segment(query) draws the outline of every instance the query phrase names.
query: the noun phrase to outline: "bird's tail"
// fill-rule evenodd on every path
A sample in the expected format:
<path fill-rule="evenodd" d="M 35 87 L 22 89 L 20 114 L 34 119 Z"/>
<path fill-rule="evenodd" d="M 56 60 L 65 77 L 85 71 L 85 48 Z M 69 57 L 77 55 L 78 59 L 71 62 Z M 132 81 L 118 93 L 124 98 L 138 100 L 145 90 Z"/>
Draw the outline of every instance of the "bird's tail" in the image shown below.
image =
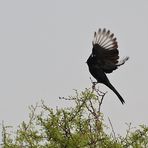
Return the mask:
<path fill-rule="evenodd" d="M 118 92 L 110 82 L 107 86 L 117 95 L 122 104 L 126 103 L 125 102 L 124 100 Z"/>

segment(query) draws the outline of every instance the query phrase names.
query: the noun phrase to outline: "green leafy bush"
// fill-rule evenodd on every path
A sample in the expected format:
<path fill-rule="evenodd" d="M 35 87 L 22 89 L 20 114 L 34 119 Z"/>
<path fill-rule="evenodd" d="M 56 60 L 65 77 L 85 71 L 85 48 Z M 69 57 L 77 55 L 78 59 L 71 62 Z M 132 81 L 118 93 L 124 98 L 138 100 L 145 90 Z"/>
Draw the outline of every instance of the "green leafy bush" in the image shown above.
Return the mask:
<path fill-rule="evenodd" d="M 10 132 L 11 127 L 3 125 L 2 128 L 2 137 L 3 137 L 1 146 L 4 148 L 148 148 L 148 127 L 143 125 L 140 126 L 140 128 L 133 131 L 131 129 L 131 124 L 128 125 L 127 133 L 124 137 L 122 136 L 116 136 L 110 120 L 111 133 L 109 134 L 106 133 L 105 130 L 107 127 L 104 122 L 103 118 L 103 114 L 101 112 L 101 106 L 106 93 L 100 92 L 93 84 L 93 89 L 86 89 L 82 92 L 75 91 L 75 96 L 67 98 L 59 98 L 68 101 L 73 101 L 75 105 L 74 107 L 64 108 L 59 109 L 59 108 L 54 109 L 49 107 L 42 101 L 41 105 L 36 104 L 36 106 L 30 106 L 29 122 L 22 122 L 18 128 L 14 133 Z"/>

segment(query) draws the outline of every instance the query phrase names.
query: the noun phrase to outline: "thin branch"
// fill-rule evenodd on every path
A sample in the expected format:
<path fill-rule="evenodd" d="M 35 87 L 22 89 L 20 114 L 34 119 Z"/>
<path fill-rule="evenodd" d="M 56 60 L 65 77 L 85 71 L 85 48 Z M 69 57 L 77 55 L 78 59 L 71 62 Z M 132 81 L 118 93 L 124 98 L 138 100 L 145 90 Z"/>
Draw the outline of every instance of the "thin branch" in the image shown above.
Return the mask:
<path fill-rule="evenodd" d="M 111 127 L 114 139 L 117 141 L 116 135 L 111 121 L 109 117 L 108 118 L 109 122 Z"/>
<path fill-rule="evenodd" d="M 59 97 L 60 100 L 76 100 L 76 98 L 69 98 L 63 97 Z"/>
<path fill-rule="evenodd" d="M 94 81 L 90 78 L 92 85 L 92 93 L 95 91 L 97 94 L 99 106 L 98 112 L 100 113 L 102 104 L 105 96 L 107 92 L 103 92 L 99 90 L 99 86 L 97 89 L 96 86 L 98 83 L 96 82 L 92 82 Z M 99 95 L 101 98 L 102 99 L 99 99 Z"/>

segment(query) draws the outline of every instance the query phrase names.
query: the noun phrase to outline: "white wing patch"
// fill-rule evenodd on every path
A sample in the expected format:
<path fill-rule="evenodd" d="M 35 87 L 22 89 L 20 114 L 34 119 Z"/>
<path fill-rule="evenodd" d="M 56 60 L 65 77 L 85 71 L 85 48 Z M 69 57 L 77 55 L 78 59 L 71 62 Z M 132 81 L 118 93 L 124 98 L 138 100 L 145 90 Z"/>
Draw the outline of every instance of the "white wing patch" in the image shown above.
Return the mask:
<path fill-rule="evenodd" d="M 115 37 L 114 38 L 114 34 L 109 31 L 111 30 L 106 30 L 105 28 L 102 30 L 99 28 L 97 32 L 94 32 L 94 38 L 92 42 L 93 45 L 97 44 L 101 46 L 103 48 L 109 50 L 116 49 L 118 48 L 118 44 Z"/>

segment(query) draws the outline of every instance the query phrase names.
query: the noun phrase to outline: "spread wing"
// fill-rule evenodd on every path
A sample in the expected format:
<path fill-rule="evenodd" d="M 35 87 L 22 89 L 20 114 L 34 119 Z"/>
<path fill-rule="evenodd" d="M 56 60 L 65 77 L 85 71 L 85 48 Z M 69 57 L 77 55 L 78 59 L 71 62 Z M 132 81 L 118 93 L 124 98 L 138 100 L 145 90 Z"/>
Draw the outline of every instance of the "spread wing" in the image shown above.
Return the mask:
<path fill-rule="evenodd" d="M 95 56 L 96 62 L 96 64 L 102 68 L 105 73 L 110 73 L 114 70 L 118 68 L 117 67 L 124 64 L 127 59 L 128 61 L 128 57 L 127 57 L 121 61 L 118 61 L 119 57 L 118 45 L 117 40 L 114 36 L 114 34 L 109 31 L 111 30 L 102 29 L 104 30 L 99 29 L 98 31 L 94 33 L 94 38 L 92 43 L 93 45 L 92 54 L 94 58 Z"/>

